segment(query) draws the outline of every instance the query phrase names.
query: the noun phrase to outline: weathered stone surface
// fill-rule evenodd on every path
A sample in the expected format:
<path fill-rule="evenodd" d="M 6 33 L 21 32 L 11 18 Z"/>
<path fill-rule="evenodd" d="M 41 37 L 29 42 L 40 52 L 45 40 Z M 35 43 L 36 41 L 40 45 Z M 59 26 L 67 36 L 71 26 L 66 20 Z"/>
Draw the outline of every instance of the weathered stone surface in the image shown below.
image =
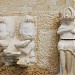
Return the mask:
<path fill-rule="evenodd" d="M 6 67 L 4 66 L 0 68 L 0 75 L 55 75 L 53 74 L 48 71 L 46 70 L 48 69 L 45 69 L 41 68 L 36 65 L 35 65 L 27 68 L 21 68 L 18 66 L 14 66 Z"/>
<path fill-rule="evenodd" d="M 56 4 L 59 5 L 65 5 L 67 2 L 67 0 L 57 0 Z"/>
<path fill-rule="evenodd" d="M 59 54 L 57 48 L 58 37 L 56 33 L 57 29 L 59 25 L 59 12 L 55 11 L 57 12 L 43 12 L 45 11 L 41 12 L 37 12 L 37 11 L 31 14 L 32 16 L 33 14 L 33 18 L 34 17 L 36 22 L 35 23 L 36 28 L 37 32 L 35 39 L 36 45 L 35 49 L 37 56 L 37 65 L 41 67 L 41 68 L 45 68 L 52 74 L 50 75 L 54 74 L 57 74 L 59 71 Z M 19 37 L 18 34 L 19 27 L 19 23 L 20 23 L 23 16 L 20 16 L 15 19 L 17 19 L 16 22 L 16 28 L 17 32 L 16 30 L 16 36 Z M 7 68 L 11 69 L 11 67 L 9 67 Z"/>
<path fill-rule="evenodd" d="M 68 5 L 73 6 L 73 0 L 0 0 L 0 12 L 1 10 L 0 14 L 2 12 L 11 13 L 9 12 L 14 13 L 27 13 L 25 12 L 29 13 L 27 12 L 41 11 L 46 11 L 55 10 L 59 10 L 63 7 L 67 6 Z M 2 8 L 3 8 L 3 9 L 2 10 Z M 28 8 L 28 9 L 27 10 L 27 8 Z M 6 10 L 6 11 L 5 12 L 5 10 Z M 31 10 L 33 11 L 30 11 Z"/>
<path fill-rule="evenodd" d="M 38 47 L 37 53 L 38 59 L 38 63 L 37 64 L 42 67 L 47 68 L 50 72 L 54 73 L 58 73 L 59 69 L 59 54 L 57 48 L 58 37 L 56 32 L 59 25 L 59 12 L 46 12 L 42 11 L 44 12 L 35 12 L 37 17 L 37 28 L 38 34 L 37 32 L 38 36 L 38 39 L 37 37 L 38 43 L 37 42 L 38 46 L 37 49 Z"/>
<path fill-rule="evenodd" d="M 75 5 L 75 3 L 73 1 L 75 0 L 0 0 L 0 13 L 1 17 L 3 15 L 20 15 L 20 17 L 18 17 L 18 19 L 16 23 L 17 30 L 16 34 L 18 38 L 18 27 L 20 22 L 20 18 L 21 19 L 23 15 L 29 14 L 30 15 L 36 16 L 36 20 L 35 24 L 36 22 L 37 34 L 35 39 L 36 45 L 36 53 L 39 53 L 37 58 L 38 58 L 38 66 L 39 64 L 42 68 L 44 66 L 45 68 L 49 65 L 48 69 L 49 69 L 51 75 L 55 75 L 55 73 L 59 72 L 59 54 L 56 46 L 58 41 L 58 36 L 56 35 L 56 31 L 59 25 L 59 14 L 60 13 L 56 12 L 55 11 L 63 9 L 64 7 L 68 5 L 72 6 Z M 11 68 L 12 70 L 12 67 L 8 67 L 8 69 L 4 67 L 4 68 L 3 70 L 1 66 L 0 70 L 1 68 L 2 70 L 2 72 L 0 71 L 1 72 L 0 75 L 5 75 L 5 72 L 8 75 L 12 74 L 13 75 L 13 73 L 10 72 L 15 72 L 17 69 L 18 72 L 14 73 L 14 75 L 20 75 L 22 73 L 23 75 L 23 73 L 27 75 L 29 75 L 28 73 L 28 69 L 24 69 L 27 71 L 25 72 L 22 67 L 19 72 L 17 67 L 15 71 L 15 69 L 14 67 L 12 71 Z M 32 73 L 31 75 L 34 75 L 35 73 L 39 75 L 47 75 L 46 73 L 42 73 L 38 74 L 38 70 L 37 72 L 34 72 L 34 74 Z M 44 55 L 40 53 L 43 52 L 45 56 L 42 56 Z M 48 54 L 45 52 L 49 52 Z M 45 61 L 47 61 L 45 62 L 47 63 L 42 62 Z M 46 63 L 49 64 L 47 65 L 46 64 Z M 74 4 L 72 4 L 73 2 Z M 47 37 L 48 35 L 48 39 Z M 48 61 L 49 61 L 48 63 L 47 62 Z M 55 63 L 56 61 L 56 65 Z M 45 70 L 44 72 L 46 72 Z M 43 12 L 40 12 L 41 11 Z M 55 12 L 52 12 L 53 11 Z M 50 43 L 52 44 L 49 44 Z M 40 45 L 42 46 L 39 46 Z"/>
<path fill-rule="evenodd" d="M 47 3 L 51 5 L 56 5 L 56 1 L 58 0 L 47 0 Z"/>

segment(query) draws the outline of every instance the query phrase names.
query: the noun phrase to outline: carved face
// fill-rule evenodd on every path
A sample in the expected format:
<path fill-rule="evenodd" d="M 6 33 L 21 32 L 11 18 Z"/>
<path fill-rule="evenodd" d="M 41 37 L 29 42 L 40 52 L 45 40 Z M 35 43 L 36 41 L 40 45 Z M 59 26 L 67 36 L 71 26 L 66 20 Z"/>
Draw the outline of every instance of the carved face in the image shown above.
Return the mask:
<path fill-rule="evenodd" d="M 62 14 L 62 18 L 65 19 L 73 19 L 74 17 L 74 10 L 70 7 L 66 7 L 68 8 L 65 8 L 63 12 L 60 14 Z"/>
<path fill-rule="evenodd" d="M 72 15 L 71 10 L 70 12 L 67 8 L 66 12 L 64 12 L 64 18 L 70 18 Z"/>
<path fill-rule="evenodd" d="M 35 35 L 35 30 L 34 23 L 29 22 L 31 23 L 28 22 L 25 22 L 21 25 L 20 32 L 20 33 L 23 38 L 23 39 L 27 40 L 25 39 L 30 39 L 30 40 L 34 39 Z"/>

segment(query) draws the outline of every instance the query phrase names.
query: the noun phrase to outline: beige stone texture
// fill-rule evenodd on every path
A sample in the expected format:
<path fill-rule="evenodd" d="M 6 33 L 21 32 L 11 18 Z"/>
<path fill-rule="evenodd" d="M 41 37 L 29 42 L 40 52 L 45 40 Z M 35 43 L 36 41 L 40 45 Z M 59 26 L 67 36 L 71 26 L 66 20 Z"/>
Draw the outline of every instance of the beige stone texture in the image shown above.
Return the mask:
<path fill-rule="evenodd" d="M 57 73 L 59 70 L 59 54 L 57 48 L 58 36 L 57 38 L 56 32 L 59 25 L 58 22 L 59 24 L 59 12 L 39 12 L 35 13 L 37 14 L 37 23 L 38 27 L 37 25 L 38 33 L 38 49 L 37 53 L 38 57 L 38 65 L 42 67 L 46 68 L 51 72 Z"/>
<path fill-rule="evenodd" d="M 75 10 L 75 0 L 73 0 L 73 7 Z"/>
<path fill-rule="evenodd" d="M 59 5 L 65 5 L 66 4 L 66 0 L 57 0 L 56 4 Z"/>
<path fill-rule="evenodd" d="M 6 12 L 11 13 L 23 13 L 28 12 L 39 11 L 45 11 L 56 10 L 60 10 L 62 6 L 63 7 L 64 5 L 64 7 L 68 5 L 73 6 L 73 0 L 0 0 L 0 12 L 1 10 L 0 14 L 1 12 L 6 13 L 4 12 L 8 13 Z M 27 8 L 28 6 L 28 10 Z M 50 8 L 51 6 L 51 10 Z M 55 7 L 52 7 L 53 6 Z M 52 10 L 52 8 L 53 8 L 53 9 Z M 54 10 L 54 8 L 55 8 L 55 9 Z M 31 10 L 32 11 L 30 11 L 30 10 Z"/>
<path fill-rule="evenodd" d="M 47 0 L 47 3 L 51 5 L 56 5 L 56 1 L 58 0 Z"/>
<path fill-rule="evenodd" d="M 34 67 L 22 68 L 14 66 L 7 67 L 3 66 L 0 69 L 0 75 L 5 75 L 6 72 L 6 75 L 11 75 L 9 74 L 14 75 L 56 75 L 60 70 L 59 66 L 60 64 L 59 59 L 59 55 L 57 47 L 58 39 L 59 39 L 57 33 L 56 34 L 57 28 L 58 28 L 60 24 L 59 23 L 60 18 L 59 17 L 59 11 L 60 11 L 64 8 L 69 5 L 75 8 L 75 1 L 73 0 L 0 0 L 0 14 L 1 16 L 5 15 L 9 15 L 20 16 L 16 18 L 19 19 L 16 22 L 17 32 L 16 30 L 16 35 L 18 35 L 18 29 L 20 21 L 20 20 L 22 17 L 23 16 L 29 14 L 27 15 L 31 15 L 35 17 L 35 21 L 37 32 L 37 34 L 35 38 L 36 46 L 35 51 L 36 49 L 37 59 L 37 65 L 40 67 Z"/>

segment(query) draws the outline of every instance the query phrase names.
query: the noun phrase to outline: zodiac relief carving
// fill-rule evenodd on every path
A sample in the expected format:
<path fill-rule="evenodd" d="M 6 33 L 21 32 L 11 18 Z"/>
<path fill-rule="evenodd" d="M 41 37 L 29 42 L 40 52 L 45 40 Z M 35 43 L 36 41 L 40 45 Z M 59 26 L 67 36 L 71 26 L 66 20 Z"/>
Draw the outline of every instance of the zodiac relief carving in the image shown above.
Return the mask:
<path fill-rule="evenodd" d="M 7 21 L 3 20 L 5 19 L 1 17 L 0 20 L 0 52 L 4 53 L 3 54 L 4 59 L 5 63 L 5 65 L 13 65 L 15 63 L 20 66 L 23 67 L 25 67 L 33 65 L 36 63 L 36 55 L 34 50 L 35 46 L 34 38 L 35 38 L 36 31 L 34 23 L 34 18 L 32 16 L 28 15 L 26 15 L 24 19 L 24 20 L 20 25 L 19 32 L 18 30 L 20 37 L 18 38 L 16 38 L 15 34 L 16 30 L 16 26 L 15 23 L 12 22 L 12 18 L 9 24 L 5 22 Z M 8 25 L 12 24 L 11 25 L 11 26 Z"/>
<path fill-rule="evenodd" d="M 63 74 L 61 75 L 75 75 L 74 70 L 75 64 L 74 66 L 74 62 L 75 58 L 74 60 L 75 56 L 74 58 L 75 54 L 75 21 L 74 23 L 75 15 L 74 16 L 75 11 L 72 9 L 74 8 L 68 7 L 64 9 L 64 11 L 60 13 L 62 17 L 61 19 L 61 23 L 60 27 L 59 27 L 57 32 L 60 36 L 60 39 L 58 43 L 58 49 L 60 53 L 60 59 L 62 67 L 62 72 Z"/>

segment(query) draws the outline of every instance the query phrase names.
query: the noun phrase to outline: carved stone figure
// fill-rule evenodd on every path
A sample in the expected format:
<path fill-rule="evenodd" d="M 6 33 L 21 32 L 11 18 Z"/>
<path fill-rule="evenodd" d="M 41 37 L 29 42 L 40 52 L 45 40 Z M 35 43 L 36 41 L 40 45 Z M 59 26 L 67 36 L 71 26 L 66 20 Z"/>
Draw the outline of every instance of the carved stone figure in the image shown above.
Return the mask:
<path fill-rule="evenodd" d="M 59 27 L 57 32 L 60 36 L 60 39 L 58 43 L 58 49 L 60 53 L 60 58 L 63 72 L 63 75 L 74 75 L 73 72 L 73 60 L 75 53 L 75 28 L 74 19 L 75 15 L 74 17 L 74 11 L 71 7 L 67 7 L 67 9 L 66 7 L 62 13 L 61 12 L 62 20 L 61 18 L 61 23 L 60 27 Z"/>
<path fill-rule="evenodd" d="M 21 37 L 20 40 L 19 39 L 16 43 L 15 41 L 15 46 L 20 52 L 21 50 L 21 54 L 16 58 L 18 59 L 17 64 L 21 66 L 22 68 L 22 66 L 25 67 L 32 65 L 36 63 L 36 57 L 34 49 L 35 48 L 35 44 L 34 40 L 36 31 L 35 28 L 34 24 L 34 20 L 32 16 L 26 15 L 24 20 L 21 24 L 19 32 Z"/>
<path fill-rule="evenodd" d="M 0 37 L 0 46 L 4 49 L 2 49 L 4 56 L 3 55 L 4 59 L 5 65 L 12 65 L 12 62 L 14 62 L 13 56 L 12 56 L 14 51 L 16 51 L 15 47 L 14 46 L 14 39 L 15 29 L 15 25 L 14 18 L 13 18 L 10 16 L 6 17 L 3 17 L 1 18 L 5 20 L 3 22 L 0 22 L 1 24 L 1 28 L 0 26 L 1 33 L 0 34 L 2 38 L 2 40 Z M 6 21 L 7 20 L 9 20 L 9 23 Z M 4 38 L 4 39 L 3 40 L 3 38 Z M 11 53 L 12 53 L 12 54 L 11 55 Z"/>
<path fill-rule="evenodd" d="M 18 39 L 15 35 L 15 26 L 16 28 L 15 23 L 15 19 L 13 17 L 7 16 L 9 17 L 4 17 L 0 18 L 0 53 L 2 52 L 4 55 L 3 54 L 4 60 L 5 65 L 10 66 L 8 65 L 13 65 L 15 63 L 21 66 L 26 67 L 32 65 L 36 63 L 36 55 L 34 50 L 35 46 L 35 44 L 34 40 L 36 31 L 35 29 L 34 22 L 34 18 L 32 16 L 26 15 L 24 20 L 21 24 L 19 32 L 20 36 L 20 39 Z M 9 19 L 9 23 L 8 21 Z"/>

